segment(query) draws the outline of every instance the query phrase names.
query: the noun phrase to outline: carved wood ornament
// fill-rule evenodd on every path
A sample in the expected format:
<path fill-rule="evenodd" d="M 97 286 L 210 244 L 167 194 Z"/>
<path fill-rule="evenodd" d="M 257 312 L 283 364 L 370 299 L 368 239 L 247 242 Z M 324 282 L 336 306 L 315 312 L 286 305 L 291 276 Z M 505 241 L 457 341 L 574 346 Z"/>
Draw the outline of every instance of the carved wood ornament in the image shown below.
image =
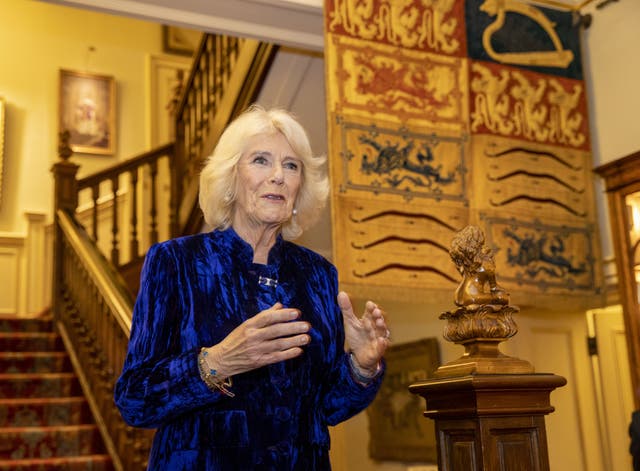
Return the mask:
<path fill-rule="evenodd" d="M 519 311 L 518 307 L 509 305 L 509 294 L 497 283 L 495 265 L 491 249 L 485 245 L 484 233 L 477 226 L 467 226 L 454 237 L 451 244 L 450 255 L 463 278 L 455 292 L 454 300 L 458 309 L 441 313 L 440 318 L 447 321 L 443 335 L 446 340 L 463 345 L 466 353 L 460 358 L 440 367 L 435 373 L 435 377 L 477 373 L 531 373 L 535 370 L 529 362 L 501 354 L 498 345 L 515 335 L 518 329 L 512 315 Z"/>

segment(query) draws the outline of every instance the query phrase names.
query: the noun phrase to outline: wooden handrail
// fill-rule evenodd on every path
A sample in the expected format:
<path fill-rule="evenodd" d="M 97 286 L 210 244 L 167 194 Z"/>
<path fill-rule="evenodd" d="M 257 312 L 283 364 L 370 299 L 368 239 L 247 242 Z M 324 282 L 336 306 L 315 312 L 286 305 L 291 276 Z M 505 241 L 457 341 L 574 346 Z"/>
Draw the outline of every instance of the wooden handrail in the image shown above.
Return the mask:
<path fill-rule="evenodd" d="M 123 332 L 128 338 L 130 334 L 133 308 L 133 300 L 129 291 L 124 288 L 124 282 L 115 282 L 120 276 L 104 258 L 88 236 L 77 224 L 73 217 L 61 210 L 57 211 L 58 222 L 70 247 L 77 253 L 86 265 L 88 274 L 91 278 L 93 284 L 99 292 L 112 313 Z"/>
<path fill-rule="evenodd" d="M 169 156 L 173 155 L 174 143 L 172 142 L 143 153 L 113 166 L 85 177 L 78 180 L 77 185 L 78 191 L 91 187 L 104 181 L 108 180 L 114 176 L 130 171 L 152 162 L 163 156 Z"/>
<path fill-rule="evenodd" d="M 56 212 L 57 227 L 62 237 L 60 245 L 61 266 L 64 282 L 59 288 L 60 302 L 56 309 L 56 327 L 64 342 L 88 403 L 117 471 L 142 468 L 147 459 L 152 431 L 135 429 L 127 425 L 120 415 L 113 401 L 115 383 L 123 366 L 131 325 L 133 301 L 119 275 L 101 254 L 89 236 L 67 211 L 61 209 Z"/>
<path fill-rule="evenodd" d="M 149 246 L 159 241 L 158 224 L 158 185 L 163 181 L 169 183 L 174 178 L 171 172 L 158 175 L 161 161 L 166 160 L 167 166 L 171 168 L 174 157 L 174 143 L 169 143 L 111 167 L 76 181 L 75 188 L 78 194 L 78 200 L 82 201 L 83 192 L 87 194 L 84 206 L 90 206 L 91 214 L 86 216 L 76 215 L 91 228 L 90 233 L 94 242 L 98 244 L 114 266 L 119 267 L 138 262 L 143 256 Z M 149 203 L 142 205 L 138 204 L 140 195 L 144 193 L 146 189 L 150 189 L 151 197 Z M 164 224 L 167 228 L 162 235 L 170 238 L 169 221 L 176 216 L 169 214 Z M 129 227 L 129 233 L 122 232 L 120 227 Z M 179 197 L 172 193 L 168 201 Z M 123 219 L 128 211 L 128 220 Z M 169 208 L 174 208 L 175 204 L 169 204 Z M 111 185 L 109 190 L 104 184 Z M 110 223 L 109 229 L 105 223 Z M 98 220 L 103 220 L 101 225 Z"/>

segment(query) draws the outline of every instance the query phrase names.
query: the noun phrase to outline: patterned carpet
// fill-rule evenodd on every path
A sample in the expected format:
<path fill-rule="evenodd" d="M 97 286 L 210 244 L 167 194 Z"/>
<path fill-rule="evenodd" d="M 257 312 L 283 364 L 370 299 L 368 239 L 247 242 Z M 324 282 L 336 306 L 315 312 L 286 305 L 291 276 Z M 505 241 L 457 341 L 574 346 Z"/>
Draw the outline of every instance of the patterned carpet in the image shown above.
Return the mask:
<path fill-rule="evenodd" d="M 54 332 L 51 317 L 21 319 L 0 317 L 0 471 L 113 471 L 112 465 L 79 384 L 59 336 Z"/>

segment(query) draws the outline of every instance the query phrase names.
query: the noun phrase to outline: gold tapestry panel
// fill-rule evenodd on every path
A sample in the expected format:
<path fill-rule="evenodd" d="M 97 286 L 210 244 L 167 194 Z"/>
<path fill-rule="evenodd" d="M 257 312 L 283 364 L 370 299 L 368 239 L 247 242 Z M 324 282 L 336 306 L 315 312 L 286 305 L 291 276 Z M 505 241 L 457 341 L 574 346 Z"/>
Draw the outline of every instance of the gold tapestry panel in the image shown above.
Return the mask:
<path fill-rule="evenodd" d="M 448 252 L 452 237 L 467 224 L 468 209 L 464 208 L 434 208 L 435 205 L 414 201 L 409 204 L 400 204 L 396 201 L 390 201 L 373 196 L 360 198 L 342 197 L 337 199 L 335 211 L 342 216 L 334 222 L 334 251 L 336 265 L 343 268 L 340 272 L 340 281 L 355 284 L 365 283 L 371 286 L 391 286 L 445 288 L 454 289 L 459 276 Z"/>
<path fill-rule="evenodd" d="M 599 256 L 598 246 L 593 226 L 567 224 L 565 220 L 545 218 L 543 222 L 539 219 L 506 218 L 501 215 L 482 215 L 488 244 L 494 250 L 496 266 L 500 266 L 500 279 L 503 285 L 514 292 L 529 292 L 550 294 L 573 293 L 599 293 L 601 288 L 601 276 L 596 267 L 596 261 Z"/>
<path fill-rule="evenodd" d="M 546 145 L 489 135 L 473 135 L 472 142 L 474 193 L 473 206 L 478 209 L 498 211 L 520 217 L 538 217 L 542 214 L 548 217 L 580 223 L 595 221 L 591 171 L 590 167 L 590 153 L 582 150 L 566 147 Z"/>
<path fill-rule="evenodd" d="M 483 225 L 509 288 L 559 298 L 575 294 L 574 301 L 597 297 L 601 281 L 591 160 L 586 95 L 573 28 L 568 28 L 566 15 L 511 2 L 509 6 L 480 0 L 395 1 L 391 0 L 326 0 L 325 5 L 325 52 L 334 258 L 341 282 L 365 292 L 408 293 L 407 288 L 433 294 L 455 289 L 458 276 L 448 252 L 453 235 L 470 223 Z M 536 23 L 559 42 L 550 54 L 543 46 Z M 498 31 L 505 8 L 511 12 L 508 34 Z"/>
<path fill-rule="evenodd" d="M 560 77 L 544 75 L 524 70 L 483 62 L 472 62 L 470 67 L 471 133 L 489 133 L 543 143 L 562 145 L 586 150 L 589 146 L 586 98 L 583 82 Z"/>
<path fill-rule="evenodd" d="M 466 46 L 464 28 L 463 2 L 452 0 L 437 0 L 433 1 L 407 0 L 400 2 L 396 0 L 326 0 L 325 5 L 325 16 L 327 20 L 327 31 L 337 35 L 355 37 L 410 49 L 416 49 L 466 57 Z"/>
<path fill-rule="evenodd" d="M 425 197 L 467 204 L 468 199 L 467 168 L 468 136 L 425 129 L 421 131 L 408 129 L 380 121 L 364 120 L 356 117 L 336 115 L 335 120 L 333 149 L 338 150 L 339 159 L 334 159 L 332 165 L 334 184 L 338 186 L 340 194 L 348 195 L 355 191 L 399 196 L 408 201 L 417 197 Z"/>
<path fill-rule="evenodd" d="M 452 57 L 393 47 L 343 36 L 331 36 L 331 45 L 326 52 L 328 76 L 327 80 L 329 107 L 332 112 L 343 114 L 347 113 L 384 120 L 394 123 L 402 123 L 408 126 L 419 125 L 461 132 L 466 130 L 468 104 L 467 93 L 467 59 Z"/>

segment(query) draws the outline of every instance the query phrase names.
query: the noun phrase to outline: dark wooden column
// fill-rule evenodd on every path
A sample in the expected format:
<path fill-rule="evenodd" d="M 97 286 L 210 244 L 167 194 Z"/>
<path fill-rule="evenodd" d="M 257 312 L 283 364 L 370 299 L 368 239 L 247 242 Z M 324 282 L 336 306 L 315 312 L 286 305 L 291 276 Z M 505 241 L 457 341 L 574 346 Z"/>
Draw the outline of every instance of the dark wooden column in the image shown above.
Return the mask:
<path fill-rule="evenodd" d="M 424 416 L 435 420 L 438 452 L 439 471 L 513 470 L 524 471 L 549 471 L 549 464 L 544 416 L 554 410 L 550 403 L 550 393 L 556 388 L 564 385 L 567 380 L 555 374 L 473 374 L 454 377 L 433 379 L 411 385 L 410 391 L 425 398 L 427 406 Z"/>
<path fill-rule="evenodd" d="M 58 221 L 58 211 L 60 210 L 72 213 L 76 210 L 78 200 L 77 197 L 77 184 L 76 177 L 79 166 L 69 161 L 73 152 L 70 146 L 70 135 L 68 131 L 62 131 L 59 136 L 58 154 L 60 159 L 52 167 L 51 171 L 54 176 L 54 183 L 55 187 L 54 198 L 54 242 L 53 265 L 52 302 L 52 311 L 55 317 L 58 319 L 61 311 L 61 298 L 62 268 L 62 241 L 61 230 Z"/>
<path fill-rule="evenodd" d="M 410 392 L 422 396 L 426 402 L 425 416 L 435 421 L 439 471 L 550 471 L 544 415 L 554 411 L 550 401 L 550 392 L 567 383 L 564 378 L 553 374 L 535 373 L 532 365 L 527 361 L 505 355 L 499 350 L 499 344 L 514 336 L 518 331 L 513 316 L 520 309 L 509 305 L 509 294 L 497 284 L 492 253 L 484 244 L 484 234 L 475 226 L 468 226 L 453 239 L 450 254 L 463 276 L 463 280 L 455 293 L 456 310 L 441 314 L 440 318 L 447 321 L 443 335 L 446 340 L 465 346 L 465 353 L 459 358 L 439 367 L 432 378 L 409 386 Z"/>

